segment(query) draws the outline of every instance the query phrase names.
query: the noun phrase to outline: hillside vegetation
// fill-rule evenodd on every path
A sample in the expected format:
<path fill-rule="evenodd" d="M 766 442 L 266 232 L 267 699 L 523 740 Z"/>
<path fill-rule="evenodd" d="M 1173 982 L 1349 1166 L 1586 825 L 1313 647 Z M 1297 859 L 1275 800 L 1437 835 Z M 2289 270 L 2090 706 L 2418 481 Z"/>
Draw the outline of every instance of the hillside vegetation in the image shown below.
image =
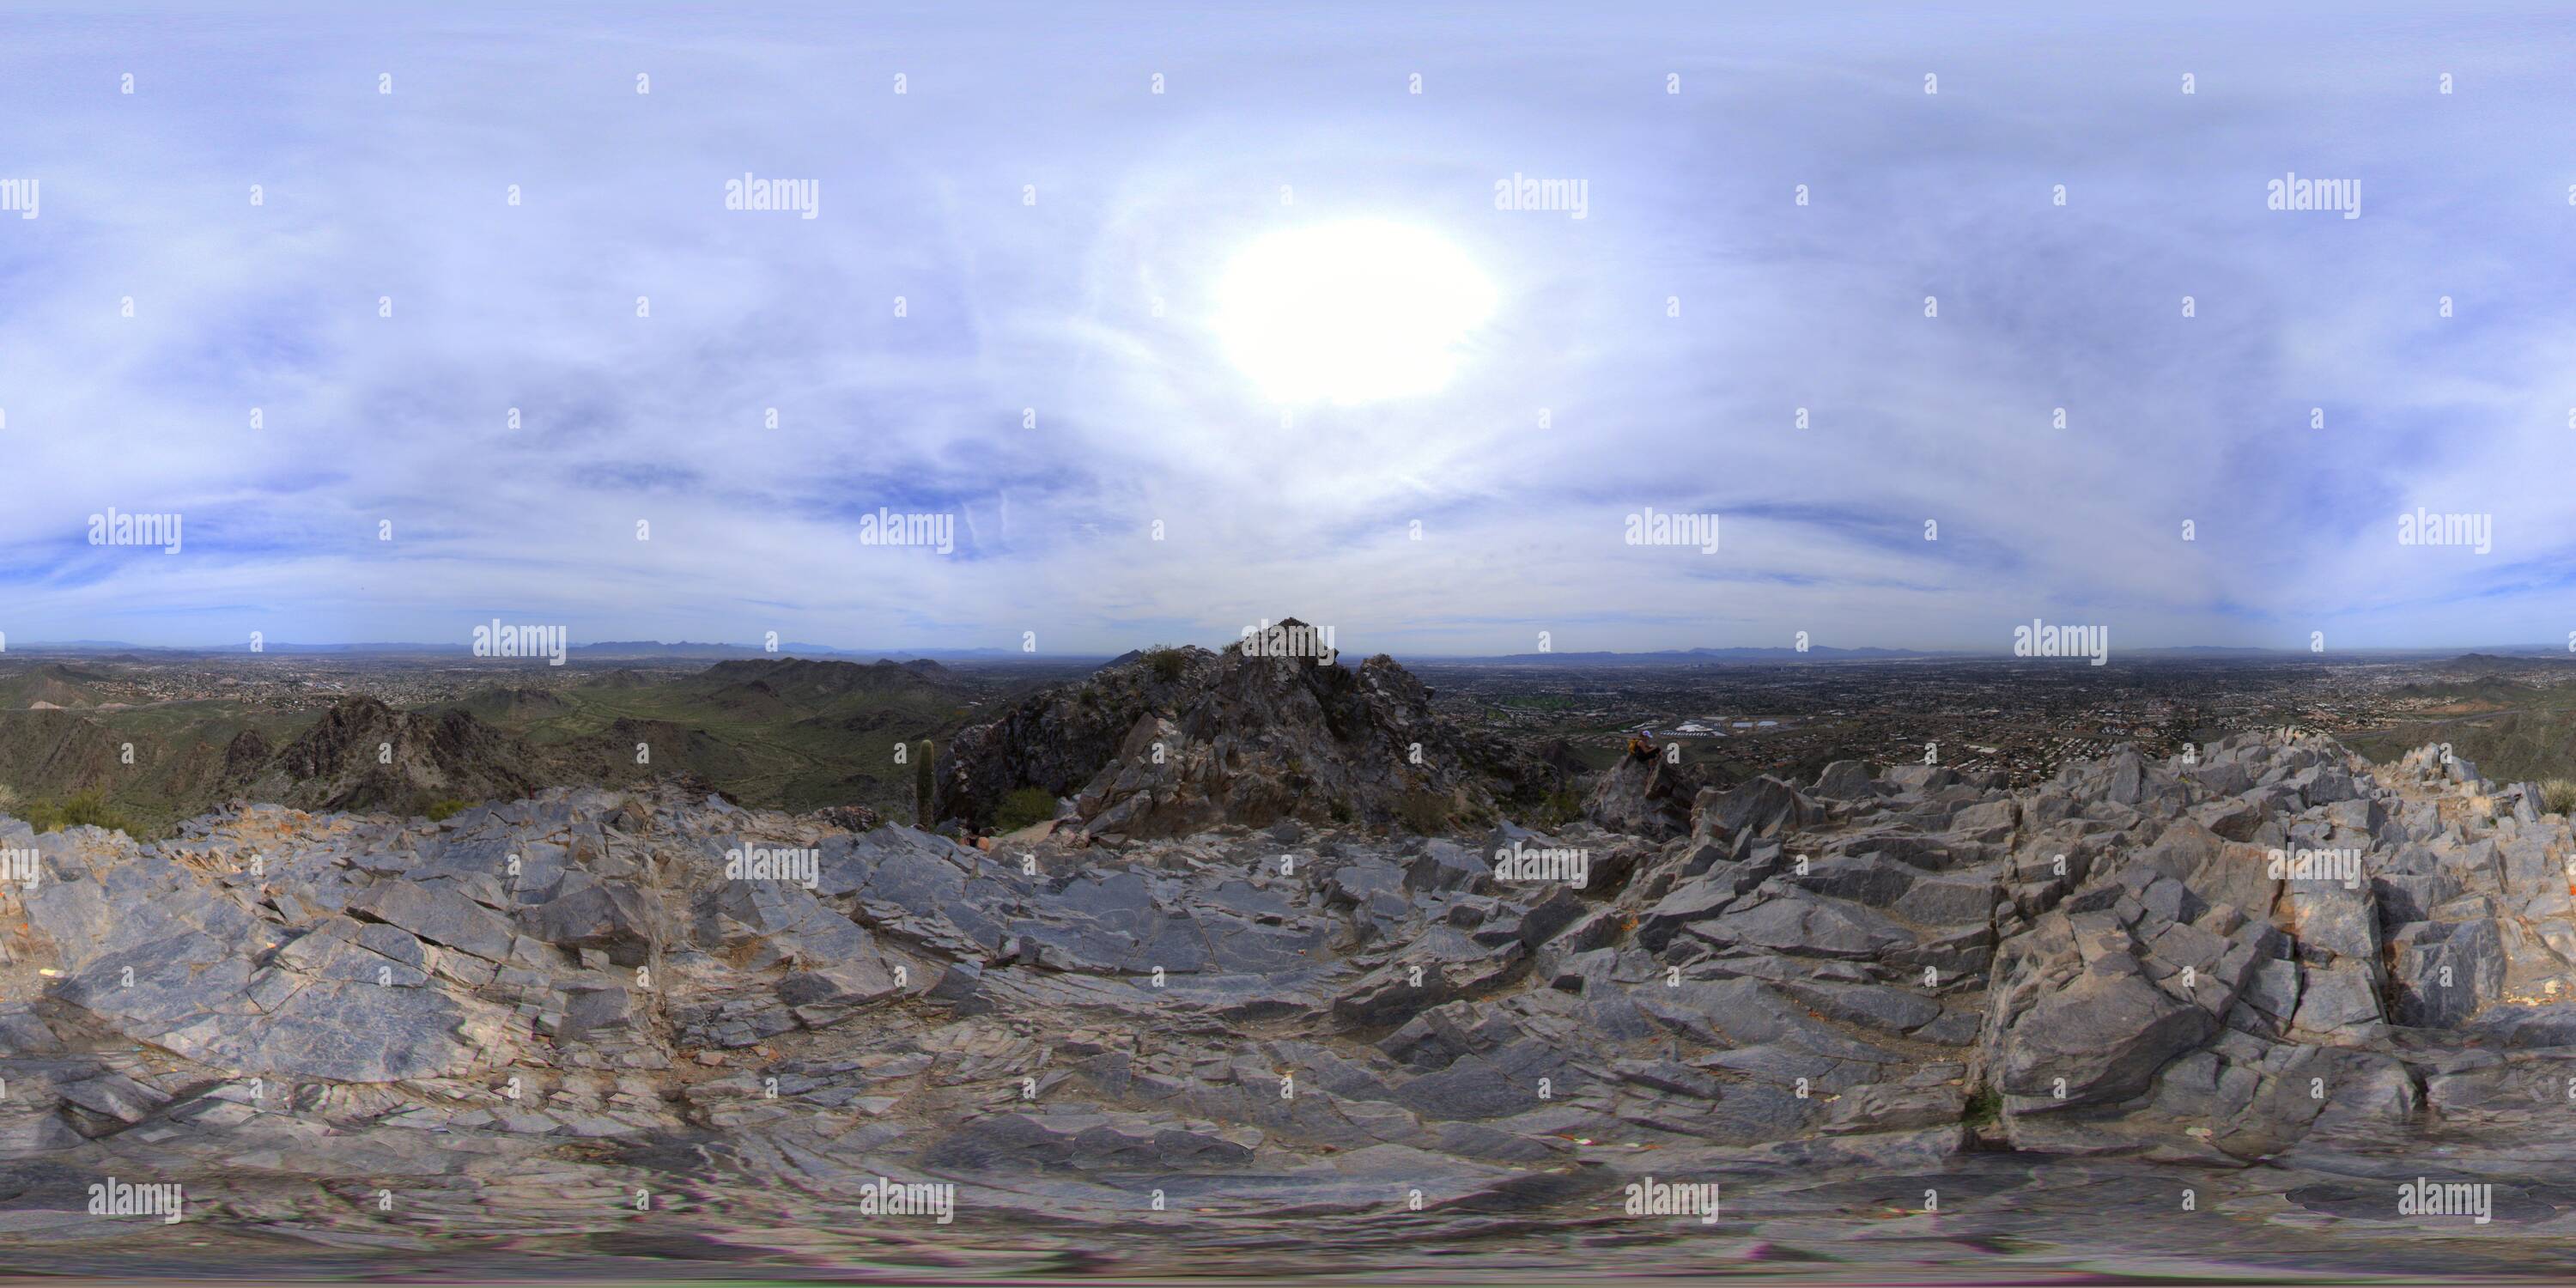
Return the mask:
<path fill-rule="evenodd" d="M 605 671 L 570 684 L 496 683 L 447 702 L 405 711 L 368 697 L 322 694 L 275 706 L 220 700 L 122 704 L 106 700 L 102 672 L 50 662 L 0 680 L 0 809 L 36 823 L 98 821 L 149 837 L 235 797 L 319 809 L 368 809 L 427 814 L 558 785 L 629 786 L 669 781 L 720 793 L 742 805 L 798 811 L 856 803 L 905 819 L 915 812 L 918 742 L 942 740 L 968 710 L 969 690 L 950 670 L 930 661 L 862 663 L 793 659 L 722 661 L 696 673 Z M 894 759 L 900 743 L 915 743 L 903 764 Z"/>

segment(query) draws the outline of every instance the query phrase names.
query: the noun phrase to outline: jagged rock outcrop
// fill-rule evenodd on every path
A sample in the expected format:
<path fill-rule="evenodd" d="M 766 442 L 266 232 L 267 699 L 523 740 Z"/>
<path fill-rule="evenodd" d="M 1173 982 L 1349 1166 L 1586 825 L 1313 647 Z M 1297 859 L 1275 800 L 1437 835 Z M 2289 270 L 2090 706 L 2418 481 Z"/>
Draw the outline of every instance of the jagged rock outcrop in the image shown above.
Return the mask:
<path fill-rule="evenodd" d="M 299 736 L 263 759 L 251 759 L 255 748 L 238 737 L 227 751 L 227 776 L 234 795 L 321 809 L 386 809 L 416 811 L 439 799 L 508 800 L 533 794 L 540 779 L 525 746 L 466 711 L 402 712 L 372 697 L 356 696 L 339 700 Z"/>
<path fill-rule="evenodd" d="M 1590 1221 L 1632 1179 L 1726 1175 L 1732 1184 L 1942 1187 L 1946 1222 L 2009 1182 L 1972 1157 L 1981 1144 L 2074 1155 L 2170 1212 L 2173 1168 L 2206 1194 L 2374 1229 L 2350 1186 L 2435 1172 L 2495 1183 L 2504 1220 L 2552 1220 L 2575 1131 L 2560 1100 L 2576 1068 L 2576 966 L 2568 820 L 2431 752 L 2374 768 L 2325 740 L 2241 733 L 2162 761 L 2123 751 L 2022 791 L 1934 766 L 1830 767 L 1810 786 L 1767 777 L 1695 792 L 1671 836 L 1505 824 L 1414 838 L 1307 820 L 1303 793 L 1272 794 L 1288 750 L 1372 757 L 1427 716 L 1384 668 L 1315 679 L 1206 654 L 1117 665 L 1090 704 L 1074 689 L 1011 713 L 1026 729 L 1082 727 L 1087 706 L 1165 695 L 1126 724 L 1227 753 L 1194 778 L 1129 780 L 1115 752 L 1075 793 L 1135 832 L 1074 831 L 982 849 L 909 828 L 752 811 L 674 792 L 561 791 L 430 822 L 257 806 L 208 817 L 149 847 L 90 828 L 39 837 L 0 821 L 0 849 L 37 852 L 41 879 L 0 886 L 0 1155 L 38 1164 L 228 1177 L 227 1212 L 289 1228 L 316 1178 L 433 1177 L 477 1230 L 584 1219 L 529 1195 L 536 1183 L 832 1205 L 876 1176 L 958 1183 L 960 1212 L 1117 1228 L 1163 1190 L 1195 1214 L 1157 1237 L 1219 1239 L 1292 1203 L 1313 1220 L 1409 1218 Z M 1307 781 L 1377 805 L 1348 764 Z M 1210 810 L 1246 809 L 1179 838 L 1139 839 Z M 630 1170 L 667 1155 L 682 1180 L 643 1184 Z M 950 765 L 974 784 L 1039 763 Z"/>
<path fill-rule="evenodd" d="M 809 812 L 808 817 L 820 823 L 854 832 L 870 831 L 885 825 L 886 820 L 879 811 L 863 805 L 843 805 L 829 807 Z"/>
<path fill-rule="evenodd" d="M 1022 701 L 991 722 L 968 728 L 939 751 L 934 774 L 933 817 L 985 823 L 1011 791 L 1034 787 L 1058 798 L 1073 795 L 1115 759 L 1137 722 L 1149 713 L 1176 711 L 1185 697 L 1211 684 L 1219 665 L 1217 655 L 1193 646 L 1128 655 L 1103 667 L 1082 682 Z"/>
<path fill-rule="evenodd" d="M 1216 654 L 1195 647 L 1130 654 L 1081 682 L 1026 700 L 996 721 L 966 730 L 939 753 L 933 807 L 936 817 L 987 823 L 1010 791 L 1033 787 L 1072 800 L 1071 815 L 1085 835 L 1114 840 L 1180 836 L 1227 823 L 1261 827 L 1280 820 L 1426 829 L 1458 820 L 1490 820 L 1507 801 L 1531 806 L 1563 780 L 1557 771 L 1490 732 L 1465 727 L 1434 712 L 1428 691 L 1405 669 L 1381 654 L 1352 669 L 1333 657 L 1249 653 L 1240 642 Z M 1304 624 L 1288 618 L 1279 629 L 1303 632 Z"/>
<path fill-rule="evenodd" d="M 256 776 L 260 768 L 272 755 L 274 748 L 257 729 L 243 729 L 227 743 L 222 771 L 223 776 L 227 781 L 246 782 Z"/>
<path fill-rule="evenodd" d="M 1583 816 L 1607 830 L 1663 841 L 1690 830 L 1693 804 L 1704 783 L 1696 772 L 1661 755 L 1629 754 L 1600 774 L 1585 802 Z"/>

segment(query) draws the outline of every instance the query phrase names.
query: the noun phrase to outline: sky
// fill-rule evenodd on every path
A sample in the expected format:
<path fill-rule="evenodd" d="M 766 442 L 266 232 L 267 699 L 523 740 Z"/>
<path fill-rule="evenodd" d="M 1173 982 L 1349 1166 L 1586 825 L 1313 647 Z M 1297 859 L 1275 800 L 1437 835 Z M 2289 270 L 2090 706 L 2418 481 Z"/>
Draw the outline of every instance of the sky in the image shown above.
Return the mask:
<path fill-rule="evenodd" d="M 1219 643 L 1285 615 L 1334 627 L 1344 650 L 1423 655 L 1793 645 L 2008 650 L 2016 624 L 2098 625 L 2120 647 L 2576 645 L 2576 255 L 2576 29 L 2547 7 L 1707 5 L 1181 5 L 489 6 L 10 6 L 0 79 L 0 641 L 465 642 L 477 623 L 559 623 L 578 641 L 650 639 L 1105 653 L 1156 642 Z M 796 180 L 812 211 L 726 208 L 743 179 Z M 1657 515 L 1715 519 L 1716 545 L 1631 543 Z M 948 550 L 876 542 L 880 515 L 948 522 Z M 122 544 L 109 515 L 178 516 L 180 541 Z M 2290 178 L 2327 179 L 2326 209 L 2271 209 Z M 1558 181 L 1556 209 L 1518 208 L 1519 178 Z M 2418 507 L 2464 544 L 2407 540 Z"/>

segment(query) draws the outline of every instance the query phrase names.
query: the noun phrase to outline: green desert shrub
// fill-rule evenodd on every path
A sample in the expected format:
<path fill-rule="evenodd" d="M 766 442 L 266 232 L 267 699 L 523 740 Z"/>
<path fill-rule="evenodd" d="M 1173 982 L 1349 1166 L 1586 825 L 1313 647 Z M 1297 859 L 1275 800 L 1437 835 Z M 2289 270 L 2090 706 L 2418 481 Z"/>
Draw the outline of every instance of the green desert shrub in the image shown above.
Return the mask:
<path fill-rule="evenodd" d="M 473 802 L 455 798 L 443 798 L 430 803 L 423 812 L 428 821 L 437 822 L 443 821 L 472 806 Z"/>
<path fill-rule="evenodd" d="M 1989 1086 L 1979 1086 L 1966 1100 L 1964 1120 L 1971 1127 L 1981 1127 L 1999 1120 L 2002 1103 L 2000 1092 Z"/>
<path fill-rule="evenodd" d="M 1179 679 L 1186 668 L 1187 656 L 1178 648 L 1162 647 L 1148 651 L 1144 656 L 1144 660 L 1159 680 L 1169 682 Z"/>
<path fill-rule="evenodd" d="M 28 802 L 18 815 L 38 832 L 52 832 L 75 826 L 95 826 L 135 834 L 136 828 L 122 812 L 109 805 L 101 793 L 93 790 L 75 794 L 58 805 L 50 801 L 40 800 Z"/>
<path fill-rule="evenodd" d="M 1052 819 L 1056 816 L 1057 802 L 1053 795 L 1041 788 L 1029 787 L 1013 791 L 1004 798 L 996 813 L 994 826 L 997 831 L 1008 832 Z"/>
<path fill-rule="evenodd" d="M 1405 793 L 1397 805 L 1396 820 L 1406 830 L 1419 835 L 1434 835 L 1447 829 L 1451 822 L 1449 802 L 1439 795 L 1422 790 Z"/>
<path fill-rule="evenodd" d="M 2562 814 L 2576 813 L 2576 779 L 2549 779 L 2541 785 L 2542 804 L 2546 812 Z"/>
<path fill-rule="evenodd" d="M 123 814 L 108 804 L 101 793 L 94 790 L 75 794 L 64 806 L 65 826 L 95 826 L 116 830 L 128 830 L 131 825 Z"/>
<path fill-rule="evenodd" d="M 1532 821 L 1542 830 L 1566 826 L 1583 818 L 1585 799 L 1581 792 L 1571 788 L 1564 788 L 1551 793 L 1543 800 Z"/>

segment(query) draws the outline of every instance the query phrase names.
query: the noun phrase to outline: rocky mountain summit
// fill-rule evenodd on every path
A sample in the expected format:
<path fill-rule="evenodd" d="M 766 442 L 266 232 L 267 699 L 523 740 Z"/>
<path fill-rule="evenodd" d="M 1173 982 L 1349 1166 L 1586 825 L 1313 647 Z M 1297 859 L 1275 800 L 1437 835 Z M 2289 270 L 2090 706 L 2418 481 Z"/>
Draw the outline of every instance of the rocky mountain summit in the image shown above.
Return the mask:
<path fill-rule="evenodd" d="M 1079 1236 L 1082 1247 L 1273 1249 L 1294 1216 L 1301 1248 L 1630 1227 L 1622 1190 L 1650 1180 L 1723 1182 L 1725 1217 L 1648 1220 L 1658 1238 L 1724 1237 L 1727 1257 L 1847 1240 L 1860 1221 L 2210 1252 L 2240 1237 L 2374 1267 L 2427 1227 L 2401 1218 L 2394 1186 L 2426 1178 L 2492 1186 L 2490 1220 L 2436 1220 L 2442 1238 L 2562 1230 L 2576 1204 L 2563 1170 L 2576 1145 L 2576 944 L 2568 820 L 2430 750 L 2375 768 L 2322 739 L 2241 733 L 2162 762 L 2126 750 L 2021 792 L 1939 767 L 1836 764 L 1810 784 L 1766 778 L 1696 792 L 1674 828 L 1485 826 L 1414 838 L 1367 827 L 1405 789 L 1481 805 L 1460 766 L 1482 753 L 1436 722 L 1402 670 L 1196 653 L 1141 657 L 1017 709 L 941 765 L 944 798 L 966 810 L 1013 782 L 1075 794 L 1077 827 L 988 849 L 861 817 L 791 817 L 678 794 L 561 790 L 439 822 L 255 806 L 209 816 L 154 846 L 90 828 L 40 836 L 0 821 L 0 851 L 32 854 L 31 877 L 0 886 L 0 1146 L 16 1176 L 0 1227 L 67 1246 L 157 1229 L 86 1213 L 81 1188 L 102 1175 L 184 1182 L 193 1238 L 213 1227 L 404 1248 L 642 1228 L 743 1259 Z M 855 1204 L 882 1185 L 950 1186 L 955 1224 Z M 1595 813 L 1623 820 L 1670 814 L 1644 772 L 1609 776 Z"/>
<path fill-rule="evenodd" d="M 1026 700 L 994 721 L 965 730 L 938 757 L 933 804 L 934 817 L 988 825 L 1004 796 L 1025 787 L 1072 799 L 1071 819 L 1083 835 L 1109 841 L 1182 836 L 1227 823 L 1258 827 L 1290 818 L 1308 824 L 1410 825 L 1419 831 L 1464 820 L 1494 820 L 1511 804 L 1527 809 L 1562 781 L 1562 772 L 1489 731 L 1466 727 L 1436 713 L 1421 682 L 1384 654 L 1348 668 L 1335 655 L 1263 650 L 1258 637 L 1214 652 L 1192 646 L 1130 653 L 1081 681 Z M 1303 639 L 1312 629 L 1293 618 L 1280 622 L 1268 639 Z"/>
<path fill-rule="evenodd" d="M 527 746 L 466 711 L 410 712 L 396 710 L 374 697 L 352 696 L 334 703 L 308 730 L 272 752 L 256 731 L 244 731 L 226 748 L 226 786 L 239 796 L 323 809 L 414 808 L 419 802 L 441 798 L 512 799 L 533 793 L 542 777 Z"/>

